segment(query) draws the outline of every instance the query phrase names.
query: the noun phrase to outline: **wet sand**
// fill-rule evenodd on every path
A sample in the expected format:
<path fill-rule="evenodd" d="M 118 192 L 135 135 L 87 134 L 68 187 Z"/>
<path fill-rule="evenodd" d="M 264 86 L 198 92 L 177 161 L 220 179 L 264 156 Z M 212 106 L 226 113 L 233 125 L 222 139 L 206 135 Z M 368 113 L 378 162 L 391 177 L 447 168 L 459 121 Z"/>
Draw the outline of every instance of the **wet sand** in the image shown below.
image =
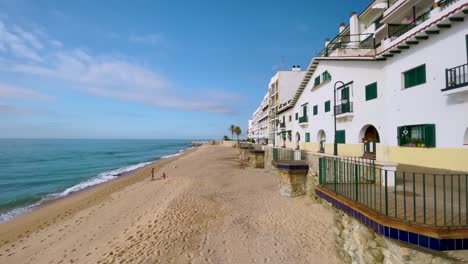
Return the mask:
<path fill-rule="evenodd" d="M 260 169 L 243 168 L 236 159 L 238 150 L 229 147 L 204 145 L 181 155 L 138 170 L 131 175 L 117 179 L 52 203 L 12 221 L 0 224 L 0 263 L 335 263 L 339 263 L 334 244 L 332 212 L 321 205 L 315 204 L 307 197 L 287 198 L 279 196 L 275 177 Z M 150 181 L 153 166 L 157 177 L 166 171 L 168 179 Z"/>

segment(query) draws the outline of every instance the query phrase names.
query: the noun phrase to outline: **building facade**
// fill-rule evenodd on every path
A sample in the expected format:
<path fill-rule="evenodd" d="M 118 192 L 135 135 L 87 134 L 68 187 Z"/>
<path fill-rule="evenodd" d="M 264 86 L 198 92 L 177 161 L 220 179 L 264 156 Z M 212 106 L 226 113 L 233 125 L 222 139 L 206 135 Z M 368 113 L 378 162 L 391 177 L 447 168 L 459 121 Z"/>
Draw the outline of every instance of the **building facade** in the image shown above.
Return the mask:
<path fill-rule="evenodd" d="M 367 156 L 382 162 L 413 165 L 468 172 L 468 23 L 468 0 L 436 1 L 374 1 L 360 14 L 352 13 L 348 26 L 340 25 L 337 37 L 325 41 L 325 47 L 311 62 L 298 86 L 296 86 L 287 110 L 276 112 L 280 122 L 292 115 L 292 122 L 284 124 L 284 130 L 291 134 L 291 143 L 286 137 L 286 147 L 299 147 L 306 150 L 334 154 L 335 137 L 338 144 L 338 156 Z"/>

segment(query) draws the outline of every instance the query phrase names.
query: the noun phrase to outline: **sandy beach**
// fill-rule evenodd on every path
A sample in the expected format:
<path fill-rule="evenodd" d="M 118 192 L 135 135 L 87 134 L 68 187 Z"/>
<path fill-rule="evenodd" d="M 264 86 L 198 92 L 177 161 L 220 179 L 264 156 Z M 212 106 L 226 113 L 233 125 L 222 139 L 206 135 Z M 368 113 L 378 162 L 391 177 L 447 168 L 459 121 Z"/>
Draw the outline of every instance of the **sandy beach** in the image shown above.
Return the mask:
<path fill-rule="evenodd" d="M 229 147 L 205 145 L 187 152 L 180 156 L 164 160 L 136 171 L 132 174 L 50 203 L 43 207 L 9 222 L 0 224 L 0 263 L 300 263 L 339 263 L 335 248 L 332 213 L 322 205 L 313 203 L 308 197 L 286 198 L 279 196 L 275 177 L 260 169 L 244 168 L 237 160 L 238 150 Z M 169 178 L 150 182 L 152 166 L 159 177 L 164 171 Z"/>

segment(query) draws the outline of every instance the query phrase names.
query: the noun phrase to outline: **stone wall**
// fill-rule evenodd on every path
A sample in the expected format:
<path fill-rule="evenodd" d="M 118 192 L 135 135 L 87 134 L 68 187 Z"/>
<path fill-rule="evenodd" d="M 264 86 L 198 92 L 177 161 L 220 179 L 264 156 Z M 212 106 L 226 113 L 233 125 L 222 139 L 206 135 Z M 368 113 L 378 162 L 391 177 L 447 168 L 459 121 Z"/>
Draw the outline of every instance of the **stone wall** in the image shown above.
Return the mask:
<path fill-rule="evenodd" d="M 462 256 L 450 255 L 444 252 L 429 252 L 382 236 L 340 210 L 333 207 L 327 202 L 324 203 L 334 212 L 334 221 L 336 225 L 334 229 L 337 251 L 341 259 L 348 263 L 413 263 L 417 264 L 438 263 L 463 263 L 455 259 Z M 461 252 L 455 252 L 452 254 L 458 254 Z"/>
<path fill-rule="evenodd" d="M 349 216 L 342 211 L 333 207 L 332 205 L 315 195 L 315 188 L 319 183 L 319 158 L 325 154 L 309 152 L 307 159 L 309 170 L 307 174 L 306 187 L 306 191 L 310 192 L 310 196 L 314 202 L 323 202 L 329 209 L 333 211 L 335 226 L 334 230 L 336 243 L 336 249 L 341 259 L 346 263 L 413 263 L 417 264 L 436 263 L 466 263 L 461 260 L 468 260 L 468 251 L 463 251 L 441 252 L 429 251 L 418 247 L 414 247 L 382 236 L 355 219 Z M 278 170 L 271 163 L 273 156 L 273 151 L 271 147 L 264 147 L 265 153 L 264 158 L 265 170 L 278 177 Z"/>

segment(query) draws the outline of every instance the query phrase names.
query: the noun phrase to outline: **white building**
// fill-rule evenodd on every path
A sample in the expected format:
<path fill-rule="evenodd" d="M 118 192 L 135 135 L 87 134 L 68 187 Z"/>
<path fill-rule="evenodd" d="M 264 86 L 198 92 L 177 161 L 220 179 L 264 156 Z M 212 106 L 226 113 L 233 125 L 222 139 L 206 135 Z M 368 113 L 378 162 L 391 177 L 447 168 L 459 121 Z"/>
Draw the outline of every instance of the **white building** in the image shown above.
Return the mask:
<path fill-rule="evenodd" d="M 334 154 L 335 130 L 339 156 L 373 156 L 379 161 L 464 171 L 468 171 L 468 26 L 468 0 L 435 1 L 431 0 L 409 1 L 376 1 L 372 2 L 360 15 L 352 13 L 348 27 L 343 24 L 339 27 L 339 34 L 330 42 L 327 38 L 324 50 L 312 60 L 303 79 L 295 89 L 290 105 L 291 109 L 284 113 L 285 117 L 294 116 L 294 122 L 290 124 L 293 141 L 285 145 L 289 147 L 299 146 L 310 151 L 321 151 Z M 334 119 L 334 110 L 336 110 L 336 131 Z M 335 108 L 334 91 L 337 87 Z"/>
<path fill-rule="evenodd" d="M 292 107 L 291 102 L 297 88 L 305 75 L 305 71 L 301 71 L 300 66 L 293 66 L 291 71 L 278 71 L 271 79 L 268 87 L 269 101 L 268 128 L 269 135 L 268 138 L 268 143 L 271 145 L 279 146 L 280 136 L 277 132 L 281 131 L 280 127 L 280 123 L 284 123 L 282 119 L 280 121 L 278 113 L 284 110 L 284 109 Z"/>
<path fill-rule="evenodd" d="M 256 143 L 267 144 L 268 138 L 267 120 L 268 118 L 268 92 L 264 97 L 261 104 L 256 110 L 252 116 L 252 118 L 249 122 L 249 135 L 248 135 L 250 139 L 254 139 Z"/>

